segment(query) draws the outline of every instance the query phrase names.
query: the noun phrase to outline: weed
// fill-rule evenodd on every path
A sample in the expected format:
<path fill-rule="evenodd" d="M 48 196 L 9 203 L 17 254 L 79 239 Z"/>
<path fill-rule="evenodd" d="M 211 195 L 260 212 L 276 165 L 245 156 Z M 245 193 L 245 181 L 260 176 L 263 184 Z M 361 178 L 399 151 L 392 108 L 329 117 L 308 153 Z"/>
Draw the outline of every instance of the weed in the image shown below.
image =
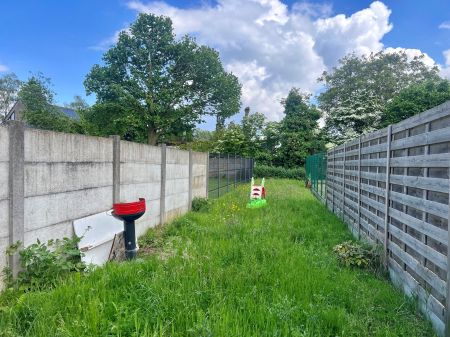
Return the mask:
<path fill-rule="evenodd" d="M 203 211 L 207 211 L 210 205 L 210 203 L 209 199 L 205 198 L 195 197 L 192 201 L 192 211 L 197 212 Z"/>
<path fill-rule="evenodd" d="M 8 256 L 19 253 L 21 269 L 16 278 L 13 278 L 10 267 L 4 269 L 6 287 L 11 288 L 18 289 L 22 291 L 29 291 L 46 289 L 55 287 L 61 279 L 71 272 L 81 272 L 85 270 L 86 266 L 81 260 L 81 253 L 76 246 L 80 239 L 76 237 L 71 239 L 67 238 L 54 240 L 50 240 L 45 244 L 39 241 L 25 248 L 21 248 L 20 243 L 10 246 L 7 251 Z"/>

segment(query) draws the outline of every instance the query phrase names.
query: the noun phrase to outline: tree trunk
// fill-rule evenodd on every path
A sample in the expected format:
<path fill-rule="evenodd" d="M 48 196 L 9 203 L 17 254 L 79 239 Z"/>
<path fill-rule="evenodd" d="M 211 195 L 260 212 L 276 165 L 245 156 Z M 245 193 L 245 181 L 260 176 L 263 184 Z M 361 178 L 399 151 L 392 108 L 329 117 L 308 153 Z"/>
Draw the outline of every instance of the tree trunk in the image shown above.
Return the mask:
<path fill-rule="evenodd" d="M 156 145 L 158 140 L 158 135 L 155 128 L 153 127 L 149 127 L 148 130 L 148 144 L 151 145 Z"/>
<path fill-rule="evenodd" d="M 225 121 L 223 117 L 218 114 L 216 117 L 216 130 L 217 132 L 223 129 L 224 127 Z"/>

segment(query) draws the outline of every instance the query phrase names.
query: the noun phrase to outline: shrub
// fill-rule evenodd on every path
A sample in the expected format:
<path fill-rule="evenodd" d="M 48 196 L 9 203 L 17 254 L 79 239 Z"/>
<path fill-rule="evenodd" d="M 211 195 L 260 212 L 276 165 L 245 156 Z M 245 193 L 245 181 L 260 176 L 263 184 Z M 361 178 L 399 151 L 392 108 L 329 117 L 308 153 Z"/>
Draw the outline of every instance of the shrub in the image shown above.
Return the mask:
<path fill-rule="evenodd" d="M 192 201 L 192 211 L 198 212 L 201 211 L 206 211 L 209 207 L 210 203 L 209 199 L 205 198 L 203 198 L 195 197 Z"/>
<path fill-rule="evenodd" d="M 39 241 L 25 248 L 19 249 L 20 245 L 18 243 L 8 248 L 7 254 L 12 255 L 18 253 L 20 258 L 21 271 L 19 271 L 17 278 L 13 278 L 9 267 L 5 268 L 4 272 L 7 287 L 25 291 L 38 290 L 52 288 L 65 276 L 71 272 L 80 272 L 85 270 L 86 266 L 81 260 L 82 254 L 77 247 L 80 238 L 75 237 L 71 239 L 67 238 L 54 240 L 50 240 L 45 244 Z"/>
<path fill-rule="evenodd" d="M 376 246 L 362 245 L 358 243 L 350 241 L 347 241 L 337 245 L 332 249 L 337 256 L 340 263 L 347 267 L 353 267 L 365 269 L 369 269 L 377 273 L 379 273 L 382 269 L 382 262 L 381 258 L 380 249 Z"/>
<path fill-rule="evenodd" d="M 281 178 L 293 179 L 304 180 L 305 178 L 305 170 L 303 167 L 293 168 L 287 168 L 274 166 L 262 165 L 255 165 L 253 173 L 255 177 L 260 178 L 264 177 Z"/>

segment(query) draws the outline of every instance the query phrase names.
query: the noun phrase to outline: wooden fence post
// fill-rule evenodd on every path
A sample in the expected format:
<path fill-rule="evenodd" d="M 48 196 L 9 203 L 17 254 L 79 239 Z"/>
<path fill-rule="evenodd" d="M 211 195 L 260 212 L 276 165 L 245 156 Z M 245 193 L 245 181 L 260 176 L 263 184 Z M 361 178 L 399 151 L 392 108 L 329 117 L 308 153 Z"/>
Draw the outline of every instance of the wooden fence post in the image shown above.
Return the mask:
<path fill-rule="evenodd" d="M 389 210 L 389 195 L 390 173 L 390 159 L 391 155 L 390 153 L 391 143 L 392 129 L 392 125 L 389 125 L 387 131 L 387 139 L 386 170 L 385 175 L 386 173 L 385 186 L 385 210 L 384 227 L 385 225 L 384 232 L 384 263 L 387 270 L 388 266 L 388 250 L 389 228 L 388 224 L 389 222 L 389 216 L 388 218 Z"/>
<path fill-rule="evenodd" d="M 332 194 L 332 211 L 334 214 L 335 210 L 335 203 L 334 199 L 335 189 L 335 171 L 336 173 L 335 164 L 335 149 L 333 149 L 333 180 L 332 185 L 333 183 Z"/>
<path fill-rule="evenodd" d="M 361 238 L 361 223 L 360 219 L 361 215 L 360 211 L 361 207 L 361 158 L 361 136 L 359 136 L 358 143 L 358 170 L 358 188 L 357 186 L 358 192 L 358 217 L 357 221 L 358 229 L 358 240 L 362 239 Z"/>
<path fill-rule="evenodd" d="M 450 337 L 450 249 L 448 248 L 447 248 L 447 267 L 446 288 L 445 309 L 445 337 Z M 450 230 L 448 227 L 447 232 L 447 247 L 448 247 L 450 246 Z M 449 204 L 449 213 L 448 218 L 450 221 L 450 201 Z M 450 194 L 450 179 L 449 181 L 449 196 Z"/>
<path fill-rule="evenodd" d="M 342 219 L 345 223 L 345 171 L 346 153 L 346 141 L 344 144 L 343 163 L 343 171 L 342 169 L 343 175 L 343 180 L 342 199 L 342 209 L 341 207 L 342 215 Z"/>

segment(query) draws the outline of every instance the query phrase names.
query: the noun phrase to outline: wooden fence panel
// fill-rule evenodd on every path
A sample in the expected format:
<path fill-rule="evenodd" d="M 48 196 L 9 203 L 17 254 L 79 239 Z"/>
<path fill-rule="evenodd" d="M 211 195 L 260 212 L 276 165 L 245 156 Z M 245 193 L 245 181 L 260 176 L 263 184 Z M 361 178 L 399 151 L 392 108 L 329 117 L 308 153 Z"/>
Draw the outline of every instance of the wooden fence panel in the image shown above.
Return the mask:
<path fill-rule="evenodd" d="M 352 140 L 329 150 L 327 154 L 327 189 L 326 202 L 329 209 L 346 222 L 353 234 L 357 237 L 370 242 L 382 245 L 385 250 L 385 262 L 393 281 L 399 284 L 407 293 L 418 297 L 422 309 L 431 320 L 440 335 L 450 336 L 448 308 L 450 303 L 449 268 L 450 253 L 447 247 L 449 240 L 448 222 L 449 216 L 450 120 L 450 101 L 399 123 Z"/>

